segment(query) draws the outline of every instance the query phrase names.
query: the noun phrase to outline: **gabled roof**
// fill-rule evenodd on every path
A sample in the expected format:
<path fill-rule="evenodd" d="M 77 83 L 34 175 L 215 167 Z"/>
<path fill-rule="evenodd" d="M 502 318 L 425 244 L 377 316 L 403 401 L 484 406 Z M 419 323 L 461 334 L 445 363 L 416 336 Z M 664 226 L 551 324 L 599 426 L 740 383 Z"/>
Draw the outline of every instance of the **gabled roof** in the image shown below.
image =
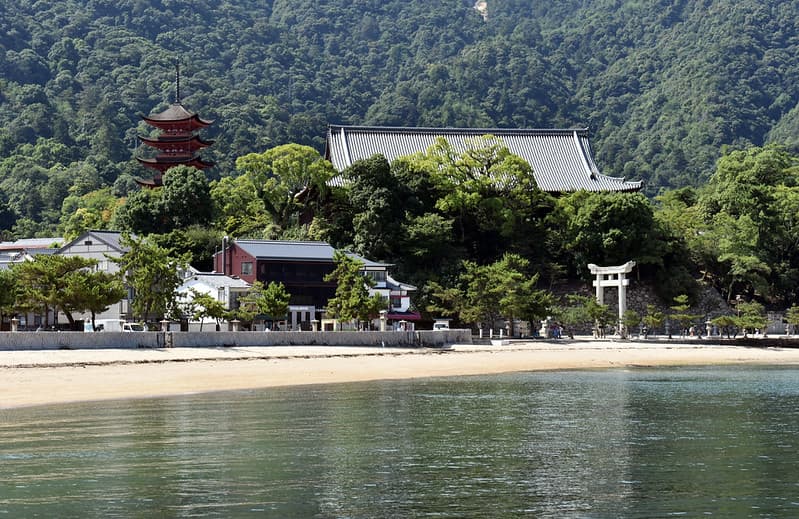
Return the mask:
<path fill-rule="evenodd" d="M 544 191 L 552 192 L 595 191 L 621 192 L 638 191 L 642 186 L 642 181 L 630 181 L 601 174 L 593 159 L 587 129 L 505 129 L 489 128 L 481 129 L 348 126 L 329 125 L 327 136 L 325 158 L 331 161 L 337 171 L 342 172 L 356 161 L 369 158 L 376 154 L 382 154 L 390 163 L 400 157 L 426 151 L 438 137 L 443 137 L 457 150 L 467 150 L 470 139 L 486 135 L 492 135 L 501 139 L 510 152 L 523 158 L 531 165 L 538 187 Z M 340 175 L 331 182 L 339 186 L 344 183 Z"/>
<path fill-rule="evenodd" d="M 121 245 L 120 240 L 122 235 L 122 231 L 96 230 L 90 230 L 85 232 L 75 239 L 60 248 L 59 253 L 67 249 L 76 244 L 81 244 L 89 240 L 94 240 L 103 243 L 121 254 L 126 252 L 130 249 Z"/>
<path fill-rule="evenodd" d="M 301 241 L 240 240 L 239 240 L 234 242 L 249 255 L 262 260 L 299 261 L 308 261 L 332 263 L 335 250 L 332 246 L 325 242 Z M 384 268 L 389 265 L 372 261 L 353 253 L 343 251 L 349 256 L 361 262 L 368 268 Z"/>

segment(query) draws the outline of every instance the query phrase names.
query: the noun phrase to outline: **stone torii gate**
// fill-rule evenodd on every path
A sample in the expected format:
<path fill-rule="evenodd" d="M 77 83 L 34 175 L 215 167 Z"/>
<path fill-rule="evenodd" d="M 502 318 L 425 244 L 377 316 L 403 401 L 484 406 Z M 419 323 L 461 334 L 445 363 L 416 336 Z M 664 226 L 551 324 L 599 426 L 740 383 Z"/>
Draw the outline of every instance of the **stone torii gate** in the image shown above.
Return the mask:
<path fill-rule="evenodd" d="M 596 276 L 593 286 L 596 287 L 596 297 L 597 301 L 600 305 L 604 304 L 604 291 L 605 287 L 616 287 L 618 291 L 618 328 L 620 336 L 625 337 L 626 335 L 623 330 L 623 316 L 627 309 L 626 287 L 629 285 L 629 279 L 626 278 L 626 274 L 630 273 L 636 264 L 635 261 L 629 261 L 621 266 L 615 266 L 601 267 L 594 264 L 588 264 L 590 272 Z"/>

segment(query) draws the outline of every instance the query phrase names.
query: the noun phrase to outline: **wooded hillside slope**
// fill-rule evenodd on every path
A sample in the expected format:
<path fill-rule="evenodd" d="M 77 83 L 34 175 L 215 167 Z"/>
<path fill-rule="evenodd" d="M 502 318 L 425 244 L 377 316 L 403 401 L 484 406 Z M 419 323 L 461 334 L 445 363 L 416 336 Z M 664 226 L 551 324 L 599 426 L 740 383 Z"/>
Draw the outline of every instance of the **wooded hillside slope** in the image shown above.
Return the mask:
<path fill-rule="evenodd" d="M 133 186 L 132 177 L 148 175 L 133 159 L 139 133 L 147 132 L 138 115 L 162 109 L 174 99 L 174 60 L 181 62 L 183 101 L 188 107 L 217 122 L 205 136 L 218 141 L 204 156 L 219 163 L 210 173 L 215 178 L 232 174 L 235 157 L 293 141 L 323 149 L 327 123 L 418 126 L 489 127 L 590 127 L 597 161 L 605 174 L 645 180 L 650 196 L 665 188 L 702 184 L 709 176 L 723 147 L 780 142 L 799 150 L 799 0 L 564 0 L 557 2 L 488 0 L 484 17 L 471 0 L 351 0 L 56 0 L 25 2 L 2 0 L 0 4 L 0 200 L 20 218 L 36 222 L 56 215 L 74 183 L 83 192 L 109 184 L 121 195 Z M 8 211 L 0 215 L 0 228 L 10 228 Z"/>

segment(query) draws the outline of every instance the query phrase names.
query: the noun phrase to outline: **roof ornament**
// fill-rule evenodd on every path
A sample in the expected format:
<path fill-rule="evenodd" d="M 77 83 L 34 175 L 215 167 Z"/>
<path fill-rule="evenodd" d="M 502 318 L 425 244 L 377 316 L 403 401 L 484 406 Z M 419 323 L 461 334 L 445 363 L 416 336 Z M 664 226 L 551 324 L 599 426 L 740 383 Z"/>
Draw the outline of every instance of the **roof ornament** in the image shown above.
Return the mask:
<path fill-rule="evenodd" d="M 180 83 L 180 69 L 179 60 L 175 59 L 176 75 L 176 97 L 175 104 L 181 104 Z"/>

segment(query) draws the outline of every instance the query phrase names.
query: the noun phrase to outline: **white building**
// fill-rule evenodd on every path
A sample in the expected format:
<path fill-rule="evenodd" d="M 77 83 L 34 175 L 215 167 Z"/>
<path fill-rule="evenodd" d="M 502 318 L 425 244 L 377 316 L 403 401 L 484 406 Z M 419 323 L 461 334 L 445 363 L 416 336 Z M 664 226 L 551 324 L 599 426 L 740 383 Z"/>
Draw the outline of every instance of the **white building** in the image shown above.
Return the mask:
<path fill-rule="evenodd" d="M 111 273 L 119 272 L 119 265 L 110 258 L 120 258 L 128 249 L 120 244 L 122 233 L 118 231 L 96 230 L 85 231 L 81 236 L 62 246 L 57 253 L 64 256 L 75 256 L 98 261 L 96 270 Z M 131 317 L 130 298 L 130 293 L 127 297 L 109 307 L 107 311 L 96 315 L 95 319 L 121 319 L 126 320 Z M 91 314 L 76 314 L 72 315 L 76 319 L 91 320 Z"/>
<path fill-rule="evenodd" d="M 51 245 L 63 243 L 61 238 L 40 238 L 19 240 L 12 242 L 0 242 L 0 270 L 10 269 L 15 264 L 34 260 L 35 256 L 42 254 L 50 255 L 55 253 L 59 250 Z M 19 323 L 19 329 L 39 329 L 45 321 L 45 316 L 40 312 L 18 313 Z M 11 314 L 4 317 L 4 322 L 0 323 L 0 330 L 11 330 Z M 53 323 L 55 318 L 53 310 L 49 310 L 46 322 Z"/>
<path fill-rule="evenodd" d="M 186 273 L 187 277 L 178 289 L 180 303 L 186 304 L 192 301 L 195 293 L 211 295 L 217 301 L 222 302 L 226 310 L 238 308 L 238 299 L 247 293 L 251 287 L 249 283 L 239 278 L 216 273 L 209 273 L 197 272 L 192 269 Z M 211 331 L 215 330 L 217 323 L 214 319 L 206 318 L 203 322 L 191 320 L 189 322 L 189 331 Z"/>

